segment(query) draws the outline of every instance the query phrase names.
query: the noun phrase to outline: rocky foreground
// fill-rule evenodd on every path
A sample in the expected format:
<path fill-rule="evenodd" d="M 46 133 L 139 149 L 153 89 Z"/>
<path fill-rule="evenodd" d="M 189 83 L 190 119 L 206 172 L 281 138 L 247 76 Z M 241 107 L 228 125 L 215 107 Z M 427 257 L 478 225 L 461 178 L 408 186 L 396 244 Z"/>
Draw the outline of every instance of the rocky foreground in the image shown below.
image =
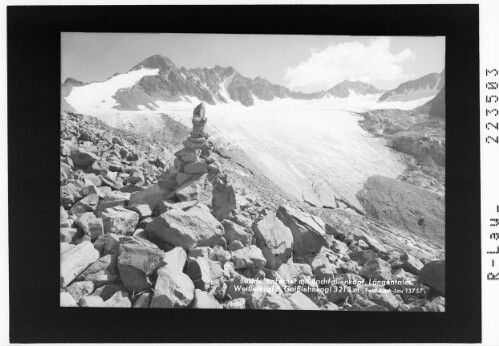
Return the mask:
<path fill-rule="evenodd" d="M 437 211 L 422 215 L 423 221 L 413 223 L 414 215 L 406 215 L 406 225 L 393 221 L 395 217 L 385 219 L 362 215 L 346 206 L 330 209 L 294 205 L 265 191 L 253 177 L 217 155 L 204 129 L 207 119 L 201 104 L 194 111 L 192 130 L 177 151 L 127 132 L 116 130 L 90 117 L 72 113 L 61 114 L 61 229 L 60 304 L 66 307 L 86 307 L 252 309 L 387 311 L 445 311 L 445 264 L 443 248 L 423 234 L 407 231 L 413 227 L 439 229 L 432 217 Z M 422 198 L 434 198 L 423 193 Z"/>

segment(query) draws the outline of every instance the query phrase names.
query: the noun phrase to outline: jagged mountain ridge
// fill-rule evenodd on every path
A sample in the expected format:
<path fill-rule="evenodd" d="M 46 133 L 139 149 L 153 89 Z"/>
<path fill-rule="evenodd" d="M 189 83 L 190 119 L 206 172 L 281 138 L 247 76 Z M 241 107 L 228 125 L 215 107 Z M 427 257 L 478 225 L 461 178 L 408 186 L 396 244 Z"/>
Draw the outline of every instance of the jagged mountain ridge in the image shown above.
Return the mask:
<path fill-rule="evenodd" d="M 445 69 L 440 73 L 432 73 L 421 77 L 417 79 L 408 81 L 401 84 L 395 89 L 387 91 L 380 96 L 377 102 L 398 101 L 407 101 L 430 96 L 434 96 L 445 86 Z"/>
<path fill-rule="evenodd" d="M 233 102 L 239 102 L 246 106 L 252 106 L 257 100 L 270 101 L 276 99 L 290 98 L 295 99 L 318 99 L 328 96 L 343 98 L 349 97 L 352 93 L 358 95 L 379 94 L 383 92 L 369 84 L 361 82 L 344 81 L 327 90 L 313 93 L 305 93 L 292 91 L 285 87 L 274 84 L 260 77 L 252 79 L 242 75 L 231 66 L 227 67 L 216 66 L 211 68 L 198 68 L 188 69 L 184 67 L 177 67 L 169 58 L 159 55 L 154 55 L 131 68 L 127 73 L 146 69 L 151 70 L 158 69 L 157 74 L 143 76 L 138 82 L 129 87 L 118 89 L 112 97 L 117 101 L 113 108 L 120 110 L 140 110 L 141 106 L 154 110 L 158 107 L 156 100 L 173 102 L 186 100 L 190 102 L 193 97 L 210 104 Z M 66 89 L 65 93 L 67 97 L 72 88 L 87 85 L 68 77 L 62 87 Z"/>

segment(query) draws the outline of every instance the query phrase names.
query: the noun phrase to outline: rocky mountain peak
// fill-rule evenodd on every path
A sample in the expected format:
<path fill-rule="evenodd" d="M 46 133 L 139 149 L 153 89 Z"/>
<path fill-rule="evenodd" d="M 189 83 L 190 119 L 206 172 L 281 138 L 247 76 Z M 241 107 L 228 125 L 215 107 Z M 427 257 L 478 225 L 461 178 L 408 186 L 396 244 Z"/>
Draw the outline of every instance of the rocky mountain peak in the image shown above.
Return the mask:
<path fill-rule="evenodd" d="M 175 65 L 168 57 L 161 55 L 157 54 L 147 58 L 137 65 L 132 68 L 131 70 L 139 70 L 143 68 L 154 69 L 158 69 L 161 71 L 166 71 L 174 67 L 175 67 Z"/>
<path fill-rule="evenodd" d="M 88 84 L 84 82 L 83 82 L 71 77 L 67 77 L 63 84 L 70 86 L 82 86 Z"/>

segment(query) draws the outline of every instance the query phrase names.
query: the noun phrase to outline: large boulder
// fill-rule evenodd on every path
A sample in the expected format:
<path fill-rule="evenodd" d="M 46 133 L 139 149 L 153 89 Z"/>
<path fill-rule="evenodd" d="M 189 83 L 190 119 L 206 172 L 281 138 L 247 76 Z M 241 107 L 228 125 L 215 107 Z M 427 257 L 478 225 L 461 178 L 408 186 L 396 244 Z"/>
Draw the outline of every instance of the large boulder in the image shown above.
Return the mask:
<path fill-rule="evenodd" d="M 100 296 L 96 296 L 90 295 L 92 296 L 81 297 L 77 304 L 81 307 L 104 307 L 104 300 Z"/>
<path fill-rule="evenodd" d="M 195 287 L 204 291 L 211 291 L 217 288 L 222 284 L 223 274 L 223 270 L 219 262 L 214 261 L 203 257 L 199 257 L 197 258 L 189 258 L 185 272 L 190 277 L 193 282 Z"/>
<path fill-rule="evenodd" d="M 228 180 L 227 175 L 223 175 L 218 177 L 215 183 L 213 191 L 213 197 L 212 201 L 213 213 L 215 217 L 219 220 L 227 219 L 231 216 L 232 211 L 236 209 L 236 197 L 235 192 L 233 187 Z"/>
<path fill-rule="evenodd" d="M 377 257 L 377 254 L 371 250 L 365 250 L 361 251 L 355 251 L 348 253 L 349 258 L 354 261 L 356 261 L 359 265 L 363 266 L 366 262 Z"/>
<path fill-rule="evenodd" d="M 107 300 L 104 303 L 103 307 L 116 308 L 130 308 L 132 305 L 127 293 L 125 291 L 121 290 L 114 294 Z"/>
<path fill-rule="evenodd" d="M 153 212 L 160 209 L 163 201 L 169 193 L 170 191 L 163 189 L 159 186 L 155 184 L 149 187 L 142 191 L 135 192 L 130 195 L 130 199 L 128 203 L 128 208 L 133 208 L 140 205 L 147 204 Z"/>
<path fill-rule="evenodd" d="M 205 292 L 199 289 L 195 289 L 194 298 L 192 307 L 194 308 L 201 309 L 222 309 L 223 307 L 215 298 L 211 293 Z"/>
<path fill-rule="evenodd" d="M 72 205 L 77 201 L 82 198 L 79 187 L 72 183 L 67 183 L 69 184 L 63 185 L 60 188 L 60 192 L 61 202 L 64 207 L 68 207 Z"/>
<path fill-rule="evenodd" d="M 105 301 L 112 297 L 116 292 L 120 291 L 124 291 L 126 294 L 126 290 L 122 285 L 118 284 L 106 284 L 106 285 L 96 288 L 92 294 L 92 296 L 98 296 L 102 298 Z"/>
<path fill-rule="evenodd" d="M 254 232 L 256 237 L 256 244 L 262 251 L 263 255 L 267 261 L 266 266 L 268 269 L 277 270 L 282 263 L 286 263 L 292 256 L 293 246 L 293 236 L 289 228 L 284 225 L 277 217 L 270 213 L 257 223 L 254 228 Z"/>
<path fill-rule="evenodd" d="M 77 303 L 74 299 L 69 293 L 64 291 L 60 293 L 60 306 L 63 307 L 78 307 Z"/>
<path fill-rule="evenodd" d="M 80 282 L 75 282 L 68 286 L 65 290 L 68 293 L 72 296 L 75 301 L 79 301 L 82 297 L 90 295 L 93 291 L 94 290 L 94 286 L 93 282 L 89 281 L 78 281 Z"/>
<path fill-rule="evenodd" d="M 311 299 L 301 292 L 295 292 L 288 297 L 288 298 L 295 310 L 319 310 L 319 308 Z"/>
<path fill-rule="evenodd" d="M 123 184 L 111 175 L 109 173 L 108 171 L 106 175 L 99 176 L 103 184 L 110 187 L 115 190 L 119 190 L 123 188 Z"/>
<path fill-rule="evenodd" d="M 104 198 L 106 196 L 105 195 L 93 182 L 89 180 L 85 180 L 85 186 L 82 187 L 80 191 L 80 192 L 82 195 L 83 196 L 87 196 L 93 194 L 97 194 L 100 198 Z"/>
<path fill-rule="evenodd" d="M 139 215 L 135 212 L 118 206 L 107 209 L 102 213 L 102 217 L 104 226 L 105 233 L 114 233 L 128 235 L 132 235 L 139 220 Z"/>
<path fill-rule="evenodd" d="M 181 272 L 176 272 L 167 268 L 163 268 L 158 271 L 158 277 L 156 282 L 154 294 L 149 307 L 152 308 L 185 308 L 191 303 L 194 298 L 195 287 L 189 276 Z"/>
<path fill-rule="evenodd" d="M 223 227 L 220 222 L 212 216 L 207 206 L 202 204 L 198 204 L 185 211 L 180 209 L 172 209 L 162 214 L 146 226 L 146 231 L 151 234 L 164 241 L 175 246 L 179 246 L 187 250 L 189 250 L 197 246 L 210 246 L 219 243 L 222 239 L 224 232 Z"/>
<path fill-rule="evenodd" d="M 131 210 L 139 214 L 139 219 L 141 220 L 148 217 L 152 216 L 152 211 L 148 204 L 139 204 L 141 205 L 136 205 L 130 208 Z"/>
<path fill-rule="evenodd" d="M 174 271 L 181 272 L 182 272 L 187 260 L 187 255 L 184 249 L 180 247 L 175 247 L 175 248 L 165 253 L 163 260 L 165 262 L 165 266 Z"/>
<path fill-rule="evenodd" d="M 234 264 L 236 269 L 243 269 L 247 268 L 252 269 L 260 269 L 264 268 L 266 264 L 266 260 L 262 253 L 260 249 L 254 245 L 249 246 L 232 252 L 232 259 L 231 259 Z"/>
<path fill-rule="evenodd" d="M 72 243 L 76 242 L 80 235 L 77 229 L 73 228 L 64 227 L 60 229 L 60 242 L 63 243 Z"/>
<path fill-rule="evenodd" d="M 420 260 L 413 256 L 407 253 L 405 253 L 399 258 L 402 262 L 402 268 L 411 273 L 415 275 L 419 274 L 424 265 Z"/>
<path fill-rule="evenodd" d="M 389 263 L 385 261 L 380 258 L 375 258 L 366 262 L 363 267 L 359 273 L 359 275 L 367 279 L 370 279 L 384 281 L 391 280 L 392 276 L 391 267 Z"/>
<path fill-rule="evenodd" d="M 433 261 L 425 264 L 421 270 L 419 274 L 419 281 L 435 289 L 444 295 L 445 295 L 445 260 L 439 260 L 437 261 Z"/>
<path fill-rule="evenodd" d="M 395 311 L 402 303 L 403 305 L 403 300 L 398 296 L 394 294 L 389 290 L 378 289 L 378 290 L 367 291 L 367 298 L 378 305 L 386 308 L 390 311 Z"/>
<path fill-rule="evenodd" d="M 121 242 L 119 246 L 118 268 L 122 282 L 129 291 L 140 291 L 151 287 L 151 283 L 148 277 L 157 269 L 165 264 L 163 260 L 164 255 L 164 251 L 159 249 L 157 246 L 143 239 L 137 238 L 128 242 Z"/>
<path fill-rule="evenodd" d="M 119 278 L 118 273 L 116 267 L 116 256 L 110 255 L 110 254 L 102 257 L 93 263 L 78 276 L 75 280 L 88 281 L 92 281 L 95 287 L 99 287 L 104 285 L 115 281 Z"/>
<path fill-rule="evenodd" d="M 118 255 L 119 245 L 120 238 L 125 236 L 117 234 L 110 233 L 101 236 L 93 242 L 95 248 L 104 256 L 110 254 L 114 255 Z"/>
<path fill-rule="evenodd" d="M 221 221 L 225 231 L 225 238 L 229 244 L 238 241 L 244 246 L 249 246 L 252 242 L 253 234 L 249 231 L 243 227 L 232 221 L 228 220 Z"/>
<path fill-rule="evenodd" d="M 100 236 L 104 234 L 103 220 L 101 218 L 97 218 L 93 212 L 87 212 L 82 214 L 76 219 L 74 223 L 85 233 L 83 234 L 90 236 L 92 240 L 96 239 Z"/>
<path fill-rule="evenodd" d="M 177 178 L 177 182 L 182 182 L 179 186 L 174 192 L 176 197 L 182 202 L 189 201 L 198 201 L 202 203 L 207 205 L 211 205 L 211 200 L 206 199 L 212 196 L 212 186 L 208 174 L 197 174 L 191 175 L 183 173 L 178 173 Z M 186 181 L 187 178 L 182 179 L 178 178 L 183 176 L 189 176 L 192 178 Z"/>
<path fill-rule="evenodd" d="M 73 162 L 74 166 L 78 168 L 85 168 L 92 164 L 94 161 L 99 160 L 99 156 L 91 152 L 86 151 L 82 149 L 78 149 L 78 150 L 71 154 L 70 157 Z"/>
<path fill-rule="evenodd" d="M 293 238 L 293 251 L 298 256 L 306 256 L 306 255 L 319 253 L 322 247 L 327 245 L 325 227 L 323 223 L 321 223 L 319 219 L 292 206 L 288 205 L 283 205 L 278 208 L 276 216 L 291 230 Z"/>
<path fill-rule="evenodd" d="M 225 308 L 223 309 L 245 309 L 246 305 L 246 300 L 243 298 L 237 298 L 228 301 L 224 303 L 223 307 Z"/>
<path fill-rule="evenodd" d="M 75 247 L 75 244 L 71 244 L 64 242 L 60 242 L 60 254 L 64 253 L 65 252 L 74 247 Z"/>
<path fill-rule="evenodd" d="M 87 212 L 91 212 L 95 210 L 97 205 L 99 202 L 99 196 L 96 194 L 90 194 L 83 198 L 73 205 L 71 209 L 70 210 L 70 214 L 79 214 L 77 215 Z"/>
<path fill-rule="evenodd" d="M 66 251 L 61 254 L 60 265 L 60 286 L 65 287 L 70 284 L 73 280 L 91 264 L 99 258 L 99 253 L 89 241 L 85 241 Z"/>

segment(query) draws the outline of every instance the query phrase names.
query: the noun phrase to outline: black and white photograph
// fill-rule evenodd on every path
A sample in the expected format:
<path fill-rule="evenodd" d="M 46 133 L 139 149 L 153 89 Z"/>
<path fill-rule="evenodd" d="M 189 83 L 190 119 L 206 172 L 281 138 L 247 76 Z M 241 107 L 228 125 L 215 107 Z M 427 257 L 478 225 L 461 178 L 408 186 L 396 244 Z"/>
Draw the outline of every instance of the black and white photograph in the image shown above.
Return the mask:
<path fill-rule="evenodd" d="M 499 6 L 472 0 L 470 4 L 423 3 L 399 4 L 330 1 L 313 5 L 284 0 L 282 4 L 246 3 L 242 0 L 202 3 L 194 2 L 85 4 L 81 2 L 56 4 L 45 6 L 7 5 L 7 130 L 4 135 L 8 189 L 1 195 L 6 197 L 4 243 L 6 303 L 3 343 L 89 343 L 346 344 L 498 344 L 497 313 L 499 210 L 497 105 L 499 101 L 499 75 L 496 19 Z"/>
<path fill-rule="evenodd" d="M 159 308 L 298 310 L 351 311 L 445 312 L 445 36 L 345 36 L 104 33 L 62 32 L 61 37 L 60 240 L 60 305 L 66 307 Z"/>

